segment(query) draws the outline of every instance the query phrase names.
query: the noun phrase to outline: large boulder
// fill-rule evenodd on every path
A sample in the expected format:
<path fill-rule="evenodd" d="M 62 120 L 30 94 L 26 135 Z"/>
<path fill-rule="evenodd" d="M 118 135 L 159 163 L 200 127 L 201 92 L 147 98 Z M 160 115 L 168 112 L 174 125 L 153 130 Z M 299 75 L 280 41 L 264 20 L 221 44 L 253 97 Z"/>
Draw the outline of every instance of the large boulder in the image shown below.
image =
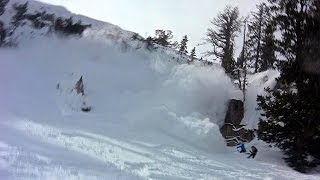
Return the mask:
<path fill-rule="evenodd" d="M 225 139 L 228 146 L 235 146 L 240 143 L 243 142 L 247 142 L 251 141 L 254 137 L 254 135 L 253 131 L 245 129 L 243 125 L 241 125 L 241 123 L 244 117 L 244 104 L 241 100 L 231 99 L 228 104 L 228 107 L 227 112 L 225 118 L 224 124 L 220 129 L 220 131 Z"/>
<path fill-rule="evenodd" d="M 244 116 L 244 103 L 240 100 L 231 99 L 229 102 L 228 107 L 228 109 L 225 118 L 225 123 L 230 123 L 236 125 L 240 125 L 241 122 Z"/>

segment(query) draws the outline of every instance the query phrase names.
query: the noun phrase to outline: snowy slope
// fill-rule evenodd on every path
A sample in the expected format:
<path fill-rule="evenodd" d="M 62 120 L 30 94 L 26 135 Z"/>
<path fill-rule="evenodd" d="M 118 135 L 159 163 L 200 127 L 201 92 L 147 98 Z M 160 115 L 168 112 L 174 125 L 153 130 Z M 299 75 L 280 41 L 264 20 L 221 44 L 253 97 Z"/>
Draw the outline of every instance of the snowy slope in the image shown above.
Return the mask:
<path fill-rule="evenodd" d="M 218 128 L 223 122 L 227 101 L 239 93 L 221 68 L 217 66 L 204 67 L 200 64 L 189 65 L 175 62 L 176 55 L 174 51 L 161 48 L 152 52 L 143 48 L 141 42 L 129 40 L 133 33 L 125 31 L 115 26 L 80 16 L 75 16 L 87 23 L 93 24 L 93 28 L 85 32 L 83 38 L 58 38 L 54 36 L 47 37 L 43 31 L 34 31 L 32 37 L 27 26 L 22 27 L 19 39 L 19 48 L 0 49 L 0 179 L 318 179 L 318 175 L 303 175 L 293 171 L 275 158 L 282 155 L 277 150 L 269 149 L 259 142 L 252 142 L 261 148 L 261 155 L 254 160 L 249 160 L 226 147 Z M 29 10 L 44 7 L 48 11 L 67 17 L 71 14 L 61 7 L 50 6 L 31 1 Z M 82 75 L 85 87 L 85 97 L 75 93 L 74 86 Z M 92 107 L 92 111 L 88 113 L 80 112 L 83 102 Z"/>

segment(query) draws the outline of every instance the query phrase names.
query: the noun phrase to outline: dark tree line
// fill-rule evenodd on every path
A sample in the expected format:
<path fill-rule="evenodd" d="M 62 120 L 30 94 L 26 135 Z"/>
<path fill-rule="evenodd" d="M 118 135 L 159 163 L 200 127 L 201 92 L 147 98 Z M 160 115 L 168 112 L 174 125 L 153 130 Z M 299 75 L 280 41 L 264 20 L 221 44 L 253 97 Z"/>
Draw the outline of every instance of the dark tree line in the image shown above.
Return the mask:
<path fill-rule="evenodd" d="M 260 121 L 258 133 L 259 137 L 266 142 L 273 143 L 283 151 L 286 155 L 285 159 L 288 165 L 301 172 L 306 172 L 312 168 L 320 165 L 320 82 L 319 69 L 316 71 L 309 67 L 319 65 L 320 61 L 319 57 L 320 39 L 320 2 L 317 0 L 269 0 L 271 9 L 273 14 L 273 20 L 279 25 L 279 29 L 282 35 L 282 39 L 276 45 L 281 55 L 286 59 L 279 64 L 280 76 L 277 80 L 278 86 L 273 89 L 267 88 L 267 96 L 258 96 L 257 100 L 260 108 L 266 113 L 261 114 L 264 118 Z"/>
<path fill-rule="evenodd" d="M 11 23 L 14 27 L 18 27 L 22 25 L 23 25 L 22 20 L 24 20 L 26 18 L 26 14 L 28 9 L 28 2 L 24 3 L 26 4 L 15 4 L 14 3 L 13 8 L 15 12 L 15 14 L 11 19 Z"/>
<path fill-rule="evenodd" d="M 266 4 L 262 3 L 257 6 L 257 10 L 251 13 L 251 18 L 246 18 L 240 17 L 238 8 L 227 6 L 224 11 L 221 12 L 211 21 L 212 27 L 208 28 L 206 36 L 207 43 L 211 44 L 213 49 L 207 52 L 207 56 L 213 56 L 215 60 L 219 60 L 226 73 L 233 77 L 238 77 L 238 70 L 243 68 L 243 63 L 248 64 L 248 68 L 253 67 L 255 73 L 267 70 L 274 67 L 276 60 L 276 46 L 275 48 L 276 40 L 274 34 L 276 28 L 275 24 L 270 15 L 270 9 Z M 243 45 L 247 52 L 242 51 L 237 61 L 234 59 L 235 39 L 239 34 L 242 26 L 244 26 L 247 31 L 244 35 L 246 40 Z"/>
<path fill-rule="evenodd" d="M 49 26 L 55 22 L 55 15 L 53 14 L 49 14 L 44 11 L 40 12 L 37 12 L 37 11 L 33 14 L 26 14 L 24 18 L 32 22 L 34 28 L 39 29 L 46 27 L 44 26 Z"/>
<path fill-rule="evenodd" d="M 265 3 L 257 5 L 257 10 L 252 12 L 250 17 L 244 18 L 245 17 L 240 17 L 238 8 L 236 7 L 227 6 L 224 11 L 220 12 L 211 22 L 213 26 L 207 30 L 206 37 L 207 35 L 206 42 L 212 45 L 212 50 L 207 52 L 207 56 L 213 56 L 215 60 L 221 61 L 221 65 L 232 79 L 236 81 L 239 87 L 243 91 L 245 99 L 247 82 L 247 74 L 261 72 L 271 68 L 275 68 L 276 62 L 276 41 L 275 36 L 276 26 L 274 21 L 271 16 L 270 9 Z M 241 31 L 242 28 L 244 30 L 242 49 L 237 59 L 234 58 L 235 40 Z"/>
<path fill-rule="evenodd" d="M 276 41 L 275 38 L 274 33 L 276 29 L 274 22 L 271 17 L 270 8 L 264 3 L 257 5 L 257 12 L 252 12 L 250 20 L 248 26 L 248 38 L 249 60 L 252 64 L 255 73 L 264 71 L 270 68 L 273 68 L 276 61 L 275 53 L 276 49 L 275 45 Z"/>
<path fill-rule="evenodd" d="M 269 5 L 261 3 L 248 19 L 243 20 L 239 15 L 239 10 L 235 7 L 228 7 L 222 12 L 211 22 L 214 27 L 207 29 L 207 42 L 211 44 L 213 49 L 206 54 L 214 56 L 214 59 L 220 60 L 222 66 L 230 77 L 238 81 L 239 88 L 243 90 L 245 96 L 246 78 L 249 69 L 253 70 L 253 73 L 261 72 L 271 68 L 277 68 L 281 73 L 275 88 L 266 88 L 267 95 L 257 97 L 259 109 L 263 111 L 262 117 L 259 124 L 258 135 L 259 138 L 280 148 L 285 153 L 285 161 L 296 170 L 302 172 L 306 172 L 314 167 L 320 165 L 320 66 L 320 0 L 269 0 Z M 233 57 L 234 47 L 234 38 L 239 34 L 242 25 L 244 30 L 244 35 L 242 50 L 236 62 Z M 276 32 L 281 34 L 278 40 L 275 36 Z"/>
<path fill-rule="evenodd" d="M 7 34 L 4 23 L 0 20 L 0 48 L 3 45 Z M 5 8 L 7 4 L 10 1 L 8 0 L 0 0 L 0 16 L 2 16 L 4 14 L 5 10 Z"/>
<path fill-rule="evenodd" d="M 82 25 L 82 23 L 80 20 L 76 23 L 74 23 L 72 17 L 71 17 L 67 19 L 59 18 L 56 19 L 54 24 L 54 28 L 55 32 L 58 32 L 67 35 L 81 35 L 84 31 L 86 29 L 89 27 L 91 27 L 91 25 Z"/>
<path fill-rule="evenodd" d="M 193 62 L 196 58 L 196 50 L 195 46 L 191 51 L 189 56 L 188 53 L 188 42 L 189 40 L 187 35 L 183 36 L 179 44 L 177 41 L 172 42 L 173 36 L 173 32 L 170 30 L 155 30 L 155 36 L 153 37 L 150 36 L 144 40 L 144 39 L 141 40 L 136 33 L 132 37 L 132 39 L 136 40 L 140 40 L 145 42 L 146 44 L 146 48 L 150 50 L 155 49 L 155 46 L 153 45 L 159 45 L 165 47 L 171 48 L 177 50 L 178 54 L 180 55 L 188 58 L 188 62 L 189 64 Z"/>
<path fill-rule="evenodd" d="M 5 8 L 7 4 L 9 1 L 10 0 L 0 0 L 0 16 L 3 15 L 4 11 L 5 13 Z"/>
<path fill-rule="evenodd" d="M 72 17 L 66 19 L 61 17 L 57 17 L 53 14 L 49 14 L 45 11 L 40 12 L 36 11 L 33 13 L 28 13 L 28 2 L 27 2 L 23 4 L 16 3 L 12 5 L 12 9 L 14 14 L 11 18 L 10 26 L 6 27 L 4 23 L 0 21 L 0 46 L 3 46 L 6 42 L 5 42 L 7 37 L 9 40 L 16 30 L 18 28 L 25 25 L 27 21 L 31 22 L 31 23 L 35 29 L 41 29 L 47 27 L 51 30 L 49 31 L 64 35 L 82 35 L 85 29 L 91 27 L 91 25 L 84 25 L 81 21 L 73 22 Z M 0 17 L 6 10 L 6 6 L 9 0 L 0 0 Z"/>

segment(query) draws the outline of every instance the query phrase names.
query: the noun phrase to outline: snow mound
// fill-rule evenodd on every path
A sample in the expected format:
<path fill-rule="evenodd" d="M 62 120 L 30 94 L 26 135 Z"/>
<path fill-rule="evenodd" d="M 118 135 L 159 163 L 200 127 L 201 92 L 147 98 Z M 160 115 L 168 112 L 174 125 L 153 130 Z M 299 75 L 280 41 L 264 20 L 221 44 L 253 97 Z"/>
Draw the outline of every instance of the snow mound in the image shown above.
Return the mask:
<path fill-rule="evenodd" d="M 249 85 L 246 94 L 247 94 L 247 98 L 245 104 L 245 113 L 244 118 L 242 122 L 248 129 L 257 129 L 261 112 L 262 111 L 255 110 L 258 106 L 256 101 L 257 95 L 264 95 L 266 92 L 263 90 L 268 87 L 273 88 L 276 84 L 276 78 L 278 78 L 280 74 L 279 71 L 275 70 L 267 70 L 267 71 L 251 75 L 249 75 L 248 79 L 248 83 Z"/>

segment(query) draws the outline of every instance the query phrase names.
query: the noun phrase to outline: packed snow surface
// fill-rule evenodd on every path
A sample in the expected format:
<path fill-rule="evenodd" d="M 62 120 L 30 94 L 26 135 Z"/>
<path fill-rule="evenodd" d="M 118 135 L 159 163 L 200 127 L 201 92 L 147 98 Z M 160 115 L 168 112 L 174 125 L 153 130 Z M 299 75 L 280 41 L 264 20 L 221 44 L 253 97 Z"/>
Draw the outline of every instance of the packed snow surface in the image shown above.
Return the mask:
<path fill-rule="evenodd" d="M 94 25 L 92 29 L 85 32 L 82 38 L 69 38 L 37 36 L 31 38 L 25 35 L 19 36 L 19 48 L 0 48 L 0 179 L 318 179 L 318 175 L 305 175 L 295 172 L 286 166 L 280 159 L 282 155 L 279 151 L 257 141 L 251 142 L 260 149 L 256 159 L 247 159 L 245 155 L 238 154 L 235 149 L 227 148 L 218 128 L 223 124 L 227 103 L 230 98 L 241 98 L 238 91 L 218 65 L 204 66 L 199 63 L 190 65 L 178 62 L 174 52 L 160 47 L 152 52 L 145 49 L 140 42 L 131 42 L 130 38 L 133 33 L 124 31 L 115 26 L 83 18 Z M 82 76 L 85 90 L 84 96 L 76 93 L 75 85 Z M 46 5 L 47 9 L 60 13 L 69 14 L 63 8 Z M 88 113 L 80 111 L 83 106 L 93 108 Z M 20 32 L 28 32 L 22 28 Z M 32 2 L 34 7 L 38 3 Z"/>

